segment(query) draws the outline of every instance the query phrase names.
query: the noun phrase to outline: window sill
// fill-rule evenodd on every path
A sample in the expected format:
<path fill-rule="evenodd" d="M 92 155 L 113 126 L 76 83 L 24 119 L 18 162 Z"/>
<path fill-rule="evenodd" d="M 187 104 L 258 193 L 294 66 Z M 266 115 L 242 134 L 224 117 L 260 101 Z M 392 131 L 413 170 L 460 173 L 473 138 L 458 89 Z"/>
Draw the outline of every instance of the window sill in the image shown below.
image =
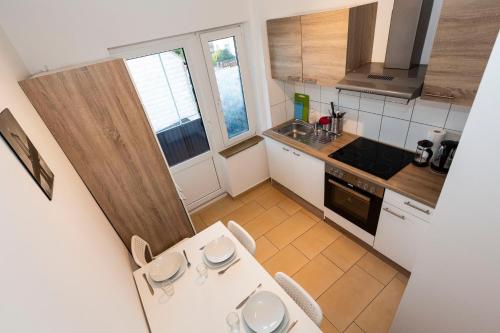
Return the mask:
<path fill-rule="evenodd" d="M 220 155 L 226 159 L 239 153 L 258 144 L 259 142 L 263 140 L 263 136 L 255 135 L 241 142 L 223 150 L 219 152 Z"/>

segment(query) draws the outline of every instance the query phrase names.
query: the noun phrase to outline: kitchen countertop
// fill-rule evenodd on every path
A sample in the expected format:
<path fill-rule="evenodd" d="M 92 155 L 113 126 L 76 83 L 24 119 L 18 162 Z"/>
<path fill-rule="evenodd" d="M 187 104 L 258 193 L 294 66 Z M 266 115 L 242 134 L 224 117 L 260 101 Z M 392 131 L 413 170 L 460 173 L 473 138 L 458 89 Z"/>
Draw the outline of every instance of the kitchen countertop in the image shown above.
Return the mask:
<path fill-rule="evenodd" d="M 273 128 L 266 130 L 263 135 L 292 147 L 309 155 L 324 161 L 324 162 L 364 178 L 372 182 L 434 208 L 435 207 L 444 183 L 446 176 L 431 171 L 430 167 L 421 168 L 415 166 L 411 163 L 404 168 L 388 180 L 380 178 L 344 163 L 328 157 L 328 155 L 341 148 L 358 138 L 359 136 L 345 132 L 328 145 L 319 150 L 275 132 L 274 128 L 282 126 L 283 123 Z"/>

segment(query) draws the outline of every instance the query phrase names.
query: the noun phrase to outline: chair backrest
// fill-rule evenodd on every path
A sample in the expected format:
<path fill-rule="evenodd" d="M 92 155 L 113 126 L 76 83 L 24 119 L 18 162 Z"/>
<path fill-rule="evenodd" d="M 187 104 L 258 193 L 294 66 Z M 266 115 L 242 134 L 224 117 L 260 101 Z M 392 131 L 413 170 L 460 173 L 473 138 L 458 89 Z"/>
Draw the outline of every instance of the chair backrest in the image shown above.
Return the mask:
<path fill-rule="evenodd" d="M 284 273 L 280 272 L 275 274 L 275 279 L 278 283 L 287 293 L 317 325 L 320 326 L 323 318 L 322 310 L 318 303 L 294 280 L 290 277 Z"/>
<path fill-rule="evenodd" d="M 137 265 L 141 267 L 145 266 L 148 262 L 146 258 L 146 250 L 147 250 L 150 257 L 152 260 L 154 258 L 151 251 L 149 244 L 144 240 L 138 236 L 137 235 L 133 235 L 131 239 L 131 250 L 133 258 Z"/>
<path fill-rule="evenodd" d="M 229 221 L 227 226 L 228 228 L 231 232 L 246 249 L 253 255 L 255 254 L 256 248 L 256 244 L 254 239 L 253 238 L 245 229 L 235 222 L 231 220 L 232 221 Z"/>

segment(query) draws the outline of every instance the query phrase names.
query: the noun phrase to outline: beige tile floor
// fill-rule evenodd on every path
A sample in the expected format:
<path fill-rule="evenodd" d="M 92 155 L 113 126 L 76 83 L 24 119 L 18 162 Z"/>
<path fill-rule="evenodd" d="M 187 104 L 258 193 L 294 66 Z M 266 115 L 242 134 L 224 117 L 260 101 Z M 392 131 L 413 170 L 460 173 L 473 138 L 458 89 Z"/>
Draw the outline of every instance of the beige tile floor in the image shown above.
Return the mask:
<path fill-rule="evenodd" d="M 321 220 L 292 199 L 267 182 L 234 199 L 227 196 L 193 214 L 192 218 L 196 229 L 200 231 L 221 219 L 226 224 L 230 219 L 238 222 L 256 239 L 257 247 L 256 258 L 272 276 L 279 271 L 285 272 L 296 280 L 315 298 L 322 308 L 325 317 L 321 326 L 323 332 L 346 332 L 350 333 L 363 332 L 369 333 L 388 332 L 408 279 L 407 275 L 379 256 L 345 234 Z"/>

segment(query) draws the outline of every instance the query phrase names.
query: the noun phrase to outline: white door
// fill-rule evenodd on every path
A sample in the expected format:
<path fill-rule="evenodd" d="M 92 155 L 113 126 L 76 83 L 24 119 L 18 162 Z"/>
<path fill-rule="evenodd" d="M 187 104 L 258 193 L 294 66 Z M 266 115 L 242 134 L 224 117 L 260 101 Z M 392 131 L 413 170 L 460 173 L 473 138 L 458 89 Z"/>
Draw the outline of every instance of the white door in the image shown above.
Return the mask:
<path fill-rule="evenodd" d="M 266 144 L 268 155 L 268 161 L 270 170 L 270 174 L 273 179 L 282 185 L 293 191 L 293 166 L 292 149 L 287 146 L 270 139 L 266 139 Z"/>
<path fill-rule="evenodd" d="M 324 177 L 325 169 L 324 162 L 299 151 L 295 150 L 292 153 L 294 158 L 293 165 L 294 172 L 293 173 L 293 188 L 296 194 L 323 211 L 324 203 Z"/>
<path fill-rule="evenodd" d="M 211 103 L 201 91 L 204 78 L 198 74 L 206 71 L 204 62 L 200 60 L 199 42 L 194 34 L 177 38 L 154 41 L 112 50 L 111 53 L 126 58 L 127 66 L 151 125 L 168 164 L 174 180 L 182 192 L 187 209 L 193 208 L 221 194 L 223 190 L 214 161 L 215 145 L 212 138 L 206 128 L 210 126 L 210 107 Z"/>

